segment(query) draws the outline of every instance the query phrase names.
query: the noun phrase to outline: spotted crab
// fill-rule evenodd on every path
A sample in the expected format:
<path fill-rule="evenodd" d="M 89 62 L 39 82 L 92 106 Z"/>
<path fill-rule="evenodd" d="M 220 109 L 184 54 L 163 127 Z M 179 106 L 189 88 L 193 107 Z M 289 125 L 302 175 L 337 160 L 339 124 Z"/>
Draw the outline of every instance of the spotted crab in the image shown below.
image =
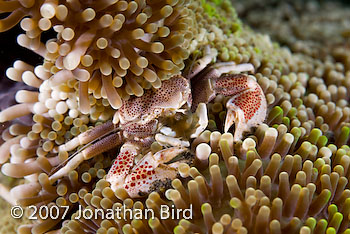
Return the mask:
<path fill-rule="evenodd" d="M 183 157 L 173 162 L 179 155 L 187 155 L 190 138 L 195 138 L 207 128 L 208 121 L 206 103 L 210 102 L 218 93 L 227 96 L 231 96 L 227 103 L 227 114 L 224 128 L 226 133 L 234 122 L 235 124 L 234 140 L 239 140 L 244 132 L 264 121 L 266 114 L 266 101 L 262 90 L 253 76 L 241 74 L 241 72 L 255 70 L 251 64 L 217 63 L 212 66 L 207 67 L 216 57 L 216 50 L 206 47 L 204 56 L 196 62 L 186 75 L 175 75 L 168 80 L 162 82 L 162 86 L 156 90 L 149 90 L 141 97 L 135 97 L 123 102 L 122 106 L 116 113 L 113 122 L 106 123 L 79 135 L 60 147 L 59 151 L 70 151 L 81 145 L 87 144 L 82 150 L 72 155 L 66 165 L 62 167 L 49 177 L 52 183 L 66 175 L 72 170 L 78 167 L 83 161 L 121 145 L 120 151 L 105 179 L 110 182 L 112 190 L 124 188 L 131 197 L 138 197 L 151 192 L 156 184 L 174 179 L 177 175 L 178 167 L 181 162 L 189 162 L 189 158 Z M 165 120 L 170 118 L 181 119 L 192 115 L 191 109 L 196 110 L 193 115 L 198 119 L 190 131 L 179 137 L 171 127 L 167 126 Z M 145 149 L 149 149 L 154 140 L 167 148 L 154 153 L 150 151 L 140 158 L 140 153 Z"/>

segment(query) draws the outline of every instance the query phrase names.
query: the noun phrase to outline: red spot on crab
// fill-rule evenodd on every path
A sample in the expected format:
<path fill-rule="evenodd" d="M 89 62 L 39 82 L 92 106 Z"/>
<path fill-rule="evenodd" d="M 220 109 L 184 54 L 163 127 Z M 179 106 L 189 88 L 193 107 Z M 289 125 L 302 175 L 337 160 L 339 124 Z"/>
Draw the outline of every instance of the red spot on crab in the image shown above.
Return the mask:
<path fill-rule="evenodd" d="M 107 180 L 111 180 L 110 181 L 112 184 L 114 180 L 117 180 L 124 177 L 128 174 L 130 169 L 132 168 L 133 164 L 134 156 L 138 153 L 135 151 L 130 151 L 126 148 L 122 148 L 120 153 L 119 153 L 110 170 L 107 175 Z"/>
<path fill-rule="evenodd" d="M 234 99 L 232 102 L 243 111 L 245 119 L 248 120 L 252 119 L 256 113 L 259 109 L 262 103 L 261 95 L 262 95 L 261 91 L 259 88 L 255 88 L 257 89 L 251 91 L 247 91 L 244 93 L 240 94 L 239 98 Z"/>

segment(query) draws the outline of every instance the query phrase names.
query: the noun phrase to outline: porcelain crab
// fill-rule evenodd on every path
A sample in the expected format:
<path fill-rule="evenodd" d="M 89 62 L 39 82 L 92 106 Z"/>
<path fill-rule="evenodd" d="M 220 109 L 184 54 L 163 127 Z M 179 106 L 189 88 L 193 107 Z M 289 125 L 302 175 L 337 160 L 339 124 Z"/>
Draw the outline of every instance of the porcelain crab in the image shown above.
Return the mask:
<path fill-rule="evenodd" d="M 224 128 L 226 132 L 234 122 L 235 124 L 234 140 L 240 139 L 244 131 L 263 122 L 266 115 L 266 102 L 264 94 L 254 77 L 242 74 L 239 72 L 254 70 L 252 64 L 218 63 L 208 68 L 207 67 L 216 57 L 216 50 L 206 47 L 204 56 L 196 62 L 185 77 L 177 75 L 163 82 L 159 89 L 146 91 L 142 97 L 135 97 L 123 102 L 122 106 L 115 114 L 114 123 L 108 122 L 81 134 L 65 144 L 58 147 L 60 151 L 71 151 L 80 145 L 89 144 L 79 152 L 73 154 L 68 163 L 49 177 L 52 183 L 80 165 L 83 161 L 123 144 L 117 157 L 105 178 L 110 182 L 113 190 L 124 188 L 131 197 L 139 197 L 152 191 L 157 184 L 174 179 L 177 175 L 177 169 L 180 162 L 189 162 L 189 158 L 184 157 L 180 160 L 172 162 L 174 158 L 180 154 L 187 154 L 190 138 L 195 138 L 207 127 L 208 121 L 206 104 L 219 93 L 228 96 L 232 96 L 227 103 L 227 114 Z M 196 124 L 191 131 L 182 136 L 177 136 L 175 132 L 163 123 L 164 119 L 181 115 L 183 119 L 191 113 L 191 109 L 196 110 L 194 114 L 198 120 Z M 149 147 L 155 141 L 164 146 L 169 147 L 155 153 L 147 152 L 140 160 L 136 160 L 142 149 Z M 234 72 L 240 74 L 228 74 Z"/>

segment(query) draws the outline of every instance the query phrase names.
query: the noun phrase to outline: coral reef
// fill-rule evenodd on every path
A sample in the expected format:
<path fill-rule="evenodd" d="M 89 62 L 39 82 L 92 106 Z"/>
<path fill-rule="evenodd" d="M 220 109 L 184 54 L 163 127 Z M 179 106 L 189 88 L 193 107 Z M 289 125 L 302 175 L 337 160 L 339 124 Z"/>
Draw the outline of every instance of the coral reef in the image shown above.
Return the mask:
<path fill-rule="evenodd" d="M 0 218 L 0 224 L 1 222 L 0 231 L 2 233 L 15 233 L 19 226 L 28 224 L 31 222 L 26 215 L 22 217 L 17 219 L 12 217 L 11 209 L 16 203 L 16 201 L 14 197 L 10 195 L 10 188 L 14 187 L 20 184 L 26 182 L 23 180 L 17 180 L 13 178 L 4 176 L 1 172 L 0 174 L 0 182 L 1 180 L 0 189 L 0 208 L 2 211 L 2 215 Z"/>
<path fill-rule="evenodd" d="M 241 15 L 245 15 L 245 19 L 254 29 L 268 34 L 283 45 L 287 45 L 293 52 L 303 53 L 311 56 L 317 59 L 326 59 L 331 56 L 337 61 L 340 59 L 335 56 L 342 50 L 348 49 L 348 42 L 350 29 L 349 20 L 346 16 L 350 13 L 348 7 L 342 7 L 341 3 L 337 1 L 326 1 L 319 3 L 315 1 L 310 1 L 306 3 L 302 1 L 284 1 L 280 2 L 274 1 L 268 1 L 260 2 L 252 0 L 241 4 L 241 1 L 234 1 L 237 10 Z M 348 66 L 348 62 L 343 61 L 344 65 Z M 331 9 L 337 9 L 334 11 Z"/>
<path fill-rule="evenodd" d="M 282 47 L 265 34 L 255 32 L 240 21 L 229 1 L 222 0 L 112 1 L 48 1 L 13 0 L 0 2 L 1 12 L 11 13 L 0 21 L 0 31 L 8 30 L 18 23 L 25 32 L 18 37 L 19 44 L 41 55 L 44 60 L 43 64 L 34 66 L 18 60 L 6 71 L 7 77 L 22 84 L 15 92 L 16 105 L 11 101 L 4 103 L 0 113 L 0 122 L 4 122 L 1 135 L 4 142 L 0 147 L 1 172 L 18 180 L 2 188 L 1 195 L 13 204 L 15 199 L 20 206 L 69 206 L 69 212 L 63 221 L 61 209 L 59 219 L 49 219 L 23 223 L 16 231 L 20 233 L 41 233 L 50 232 L 75 233 L 276 233 L 350 233 L 350 192 L 349 187 L 350 167 L 350 118 L 349 97 L 350 87 L 348 25 L 345 15 L 349 10 L 335 3 L 332 15 L 316 2 L 281 3 L 273 15 L 249 10 L 257 1 L 233 2 L 239 14 L 254 26 L 261 28 L 263 33 L 274 31 L 272 37 L 289 47 Z M 143 198 L 131 199 L 123 188 L 113 192 L 104 177 L 119 149 L 117 148 L 86 161 L 66 176 L 54 183 L 50 183 L 49 178 L 74 152 L 57 151 L 59 146 L 81 133 L 112 119 L 116 109 L 132 95 L 141 96 L 144 89 L 159 88 L 162 81 L 175 74 L 188 72 L 195 61 L 202 57 L 207 44 L 217 51 L 216 62 L 251 63 L 255 69 L 254 74 L 266 97 L 269 111 L 265 123 L 245 135 L 242 141 L 234 142 L 232 133 L 224 133 L 227 97 L 219 95 L 207 105 L 209 120 L 208 128 L 190 143 L 195 158 L 192 166 L 182 163 L 179 167 L 179 178 L 158 186 L 156 191 Z M 90 219 L 79 217 L 79 205 L 85 210 L 105 212 L 110 208 L 151 209 L 155 212 L 155 219 L 125 217 L 111 219 L 98 217 Z M 162 205 L 179 209 L 192 208 L 193 219 L 162 219 L 159 212 Z M 271 20 L 270 16 L 278 20 L 268 29 L 263 23 Z M 156 142 L 151 147 L 153 153 L 163 148 Z M 332 23 L 308 27 L 313 22 L 323 22 Z M 292 19 L 289 24 L 281 24 L 283 18 Z M 45 33 L 55 35 L 42 42 Z M 181 123 L 187 129 L 192 123 Z M 297 16 L 301 12 L 306 14 L 301 17 Z M 32 121 L 23 121 L 23 116 Z M 315 37 L 316 32 L 324 32 Z"/>

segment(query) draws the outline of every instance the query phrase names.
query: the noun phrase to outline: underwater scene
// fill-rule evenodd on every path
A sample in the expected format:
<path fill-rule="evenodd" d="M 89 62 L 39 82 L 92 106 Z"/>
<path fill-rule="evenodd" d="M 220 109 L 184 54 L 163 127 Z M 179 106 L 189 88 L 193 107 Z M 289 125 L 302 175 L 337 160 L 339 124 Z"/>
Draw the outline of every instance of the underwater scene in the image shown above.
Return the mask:
<path fill-rule="evenodd" d="M 0 0 L 0 233 L 99 234 L 172 234 L 350 234 L 350 6 L 348 1 L 302 0 Z"/>

